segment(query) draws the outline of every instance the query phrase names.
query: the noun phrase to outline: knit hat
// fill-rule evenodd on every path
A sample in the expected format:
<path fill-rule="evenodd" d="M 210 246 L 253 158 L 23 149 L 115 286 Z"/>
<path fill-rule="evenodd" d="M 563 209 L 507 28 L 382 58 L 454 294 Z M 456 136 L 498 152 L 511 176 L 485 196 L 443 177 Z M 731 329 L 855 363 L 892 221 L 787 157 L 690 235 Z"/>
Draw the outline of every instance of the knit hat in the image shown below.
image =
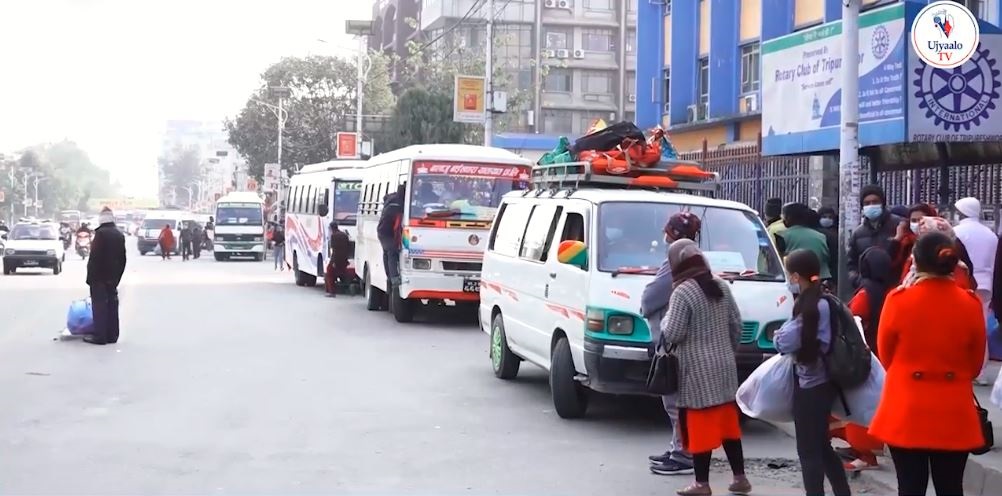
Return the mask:
<path fill-rule="evenodd" d="M 886 193 L 880 186 L 873 184 L 867 185 L 861 188 L 860 193 L 859 200 L 861 205 L 866 196 L 875 195 L 879 197 L 881 201 L 881 204 L 886 206 Z"/>
<path fill-rule="evenodd" d="M 98 218 L 100 225 L 111 223 L 115 223 L 115 217 L 111 209 L 106 206 L 100 211 Z"/>
<path fill-rule="evenodd" d="M 670 236 L 672 240 L 687 239 L 695 239 L 699 233 L 701 226 L 701 222 L 698 216 L 690 212 L 680 212 L 671 216 L 664 228 L 664 232 Z"/>
<path fill-rule="evenodd" d="M 972 197 L 967 197 L 959 200 L 955 203 L 955 206 L 958 211 L 966 216 L 971 218 L 980 219 L 981 211 L 981 205 L 979 199 Z"/>

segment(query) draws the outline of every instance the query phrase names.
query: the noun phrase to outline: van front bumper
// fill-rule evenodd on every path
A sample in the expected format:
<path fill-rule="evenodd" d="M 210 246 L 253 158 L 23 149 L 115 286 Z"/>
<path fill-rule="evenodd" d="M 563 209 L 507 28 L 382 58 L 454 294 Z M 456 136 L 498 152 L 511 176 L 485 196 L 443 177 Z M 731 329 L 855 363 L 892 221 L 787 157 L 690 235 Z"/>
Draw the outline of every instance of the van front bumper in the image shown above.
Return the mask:
<path fill-rule="evenodd" d="M 636 343 L 609 341 L 597 341 L 586 337 L 584 341 L 584 358 L 587 377 L 584 383 L 591 389 L 602 393 L 647 395 L 646 380 L 654 350 L 653 344 L 640 345 Z"/>

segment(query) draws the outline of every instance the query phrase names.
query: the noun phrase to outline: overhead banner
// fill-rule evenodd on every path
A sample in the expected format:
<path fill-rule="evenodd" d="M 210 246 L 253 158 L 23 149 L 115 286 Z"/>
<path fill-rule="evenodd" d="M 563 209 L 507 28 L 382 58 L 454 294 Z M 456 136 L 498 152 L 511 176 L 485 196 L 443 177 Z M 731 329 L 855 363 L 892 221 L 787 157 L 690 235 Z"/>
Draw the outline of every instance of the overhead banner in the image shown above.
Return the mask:
<path fill-rule="evenodd" d="M 981 33 L 980 44 L 969 60 L 954 69 L 942 69 L 931 66 L 912 50 L 909 57 L 908 85 L 908 139 L 914 142 L 995 142 L 1002 140 L 1002 111 L 1000 107 L 999 96 L 1002 89 L 1002 77 L 1000 73 L 1002 58 L 1002 35 Z"/>
<path fill-rule="evenodd" d="M 763 155 L 809 153 L 839 149 L 841 112 L 842 22 L 836 21 L 762 43 L 762 103 Z M 905 3 L 896 4 L 862 13 L 859 19 L 859 146 L 869 146 L 900 142 L 905 139 L 905 50 L 912 45 L 906 40 Z"/>
<path fill-rule="evenodd" d="M 527 180 L 529 175 L 529 168 L 524 166 L 512 165 L 445 163 L 415 162 L 414 170 L 415 176 L 430 175 L 441 175 L 486 178 L 508 178 L 522 180 Z"/>
<path fill-rule="evenodd" d="M 469 76 L 457 75 L 455 79 L 454 92 L 454 122 L 482 124 L 485 119 L 485 78 L 481 76 Z"/>

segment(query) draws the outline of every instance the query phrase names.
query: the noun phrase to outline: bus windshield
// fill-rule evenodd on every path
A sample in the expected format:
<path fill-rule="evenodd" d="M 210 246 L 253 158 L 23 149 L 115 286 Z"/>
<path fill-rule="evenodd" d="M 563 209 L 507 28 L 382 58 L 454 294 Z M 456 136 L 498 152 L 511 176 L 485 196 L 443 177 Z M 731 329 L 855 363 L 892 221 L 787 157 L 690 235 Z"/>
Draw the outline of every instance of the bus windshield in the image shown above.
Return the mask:
<path fill-rule="evenodd" d="M 339 225 L 355 225 L 357 216 L 358 205 L 361 191 L 361 181 L 336 181 L 334 185 L 333 216 L 333 220 L 339 223 Z"/>
<path fill-rule="evenodd" d="M 217 206 L 215 220 L 216 226 L 237 225 L 263 225 L 263 218 L 262 205 L 254 203 L 225 203 Z"/>
<path fill-rule="evenodd" d="M 521 190 L 527 187 L 530 169 L 526 166 L 502 164 L 475 164 L 415 162 L 413 172 L 414 182 L 411 188 L 410 209 L 410 217 L 416 219 L 448 219 L 489 221 L 493 219 L 503 195 L 513 190 Z"/>

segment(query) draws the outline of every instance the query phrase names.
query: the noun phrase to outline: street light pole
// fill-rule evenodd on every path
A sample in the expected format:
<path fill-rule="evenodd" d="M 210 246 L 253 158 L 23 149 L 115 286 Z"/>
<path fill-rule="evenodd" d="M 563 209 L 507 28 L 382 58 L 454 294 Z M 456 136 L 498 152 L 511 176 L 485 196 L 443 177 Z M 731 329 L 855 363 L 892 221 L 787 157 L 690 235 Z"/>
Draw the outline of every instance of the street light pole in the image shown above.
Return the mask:
<path fill-rule="evenodd" d="M 493 79 L 492 75 L 493 69 L 493 39 L 494 17 L 494 0 L 487 0 L 486 7 L 487 12 L 486 37 L 485 72 L 485 87 L 486 91 L 485 100 L 484 143 L 484 146 L 488 147 L 492 146 L 493 130 Z"/>
<path fill-rule="evenodd" d="M 28 189 L 27 189 L 29 174 L 28 170 L 23 170 L 22 189 L 22 194 L 23 214 L 24 218 L 28 216 L 28 207 L 27 203 L 28 199 Z"/>
<path fill-rule="evenodd" d="M 346 33 L 355 35 L 358 39 L 357 70 L 356 95 L 357 96 L 356 109 L 356 154 L 360 157 L 362 153 L 363 133 L 362 135 L 363 119 L 364 87 L 363 83 L 368 73 L 368 66 L 370 61 L 366 53 L 366 37 L 373 33 L 372 21 L 364 20 L 346 20 Z"/>
<path fill-rule="evenodd" d="M 35 176 L 33 181 L 34 191 L 34 197 L 33 204 L 35 211 L 35 217 L 37 218 L 39 215 L 39 204 L 38 206 L 39 198 L 39 192 L 38 188 L 40 180 L 40 176 Z"/>
<path fill-rule="evenodd" d="M 851 283 L 847 266 L 847 249 L 852 230 L 860 224 L 860 212 L 859 195 L 861 187 L 861 170 L 859 158 L 858 123 L 859 104 L 858 99 L 859 59 L 859 24 L 860 0 L 842 0 L 842 44 L 841 135 L 839 154 L 839 186 L 840 206 L 838 288 L 839 295 L 845 302 L 852 293 Z"/>

